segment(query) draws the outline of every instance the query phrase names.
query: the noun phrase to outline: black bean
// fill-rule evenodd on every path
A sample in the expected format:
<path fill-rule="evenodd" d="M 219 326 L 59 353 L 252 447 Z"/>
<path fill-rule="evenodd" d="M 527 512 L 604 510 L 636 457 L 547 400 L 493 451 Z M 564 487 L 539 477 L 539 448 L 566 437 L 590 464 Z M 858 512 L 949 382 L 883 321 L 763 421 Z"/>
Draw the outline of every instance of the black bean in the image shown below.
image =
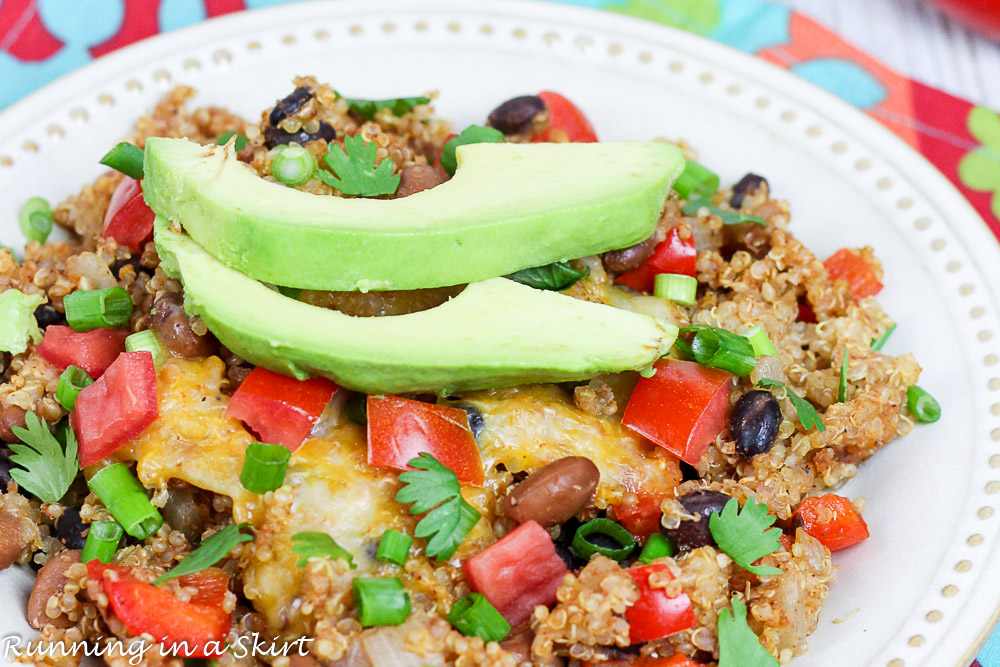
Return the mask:
<path fill-rule="evenodd" d="M 51 325 L 66 325 L 66 320 L 64 314 L 55 309 L 51 304 L 42 304 L 35 309 L 34 315 L 39 327 L 45 328 Z"/>
<path fill-rule="evenodd" d="M 760 188 L 762 184 L 767 184 L 766 178 L 752 173 L 747 173 L 733 188 L 733 193 L 730 200 L 730 206 L 735 209 L 741 209 L 745 196 Z"/>
<path fill-rule="evenodd" d="M 487 124 L 507 135 L 517 134 L 529 129 L 535 116 L 545 110 L 545 102 L 537 96 L 527 95 L 513 98 L 503 103 L 491 112 L 488 118 Z"/>
<path fill-rule="evenodd" d="M 6 491 L 8 485 L 12 482 L 12 478 L 10 474 L 10 470 L 13 464 L 10 460 L 10 451 L 6 448 L 0 448 L 0 492 Z"/>
<path fill-rule="evenodd" d="M 83 533 L 88 527 L 83 524 L 80 518 L 80 512 L 79 508 L 73 507 L 65 507 L 63 514 L 55 521 L 56 532 L 56 536 L 69 550 L 82 549 L 86 540 Z"/>
<path fill-rule="evenodd" d="M 679 465 L 683 481 L 689 481 L 701 479 L 700 475 L 695 467 L 682 461 L 679 461 Z"/>
<path fill-rule="evenodd" d="M 572 542 L 577 530 L 582 524 L 574 518 L 567 521 L 561 525 L 559 535 L 554 541 L 556 552 L 564 562 L 569 570 L 576 570 L 586 566 L 587 561 L 579 557 L 572 551 L 571 546 Z"/>
<path fill-rule="evenodd" d="M 367 395 L 362 393 L 354 393 L 345 402 L 343 409 L 344 416 L 350 421 L 357 424 L 363 425 L 367 425 Z"/>
<path fill-rule="evenodd" d="M 554 545 L 556 553 L 564 563 L 569 570 L 574 570 L 585 565 L 584 561 L 576 556 L 568 546 L 562 543 L 556 542 Z"/>
<path fill-rule="evenodd" d="M 113 275 L 114 276 L 120 278 L 120 270 L 126 266 L 132 266 L 136 274 L 143 273 L 151 274 L 153 272 L 148 268 L 144 267 L 141 263 L 141 255 L 137 254 L 133 254 L 127 259 L 118 260 L 109 267 Z"/>
<path fill-rule="evenodd" d="M 270 127 L 266 128 L 264 132 L 265 138 L 265 143 L 268 148 L 273 148 L 279 145 L 287 145 L 291 143 L 297 143 L 304 146 L 307 142 L 322 139 L 326 140 L 328 143 L 334 141 L 337 135 L 335 129 L 330 125 L 324 121 L 320 121 L 319 126 L 319 130 L 315 133 L 309 133 L 304 130 L 300 130 L 294 133 L 287 132 L 278 128 Z"/>
<path fill-rule="evenodd" d="M 485 419 L 483 413 L 476 407 L 470 404 L 461 404 L 457 406 L 464 410 L 467 414 L 469 426 L 473 434 L 474 438 L 478 438 L 480 434 L 485 428 Z"/>
<path fill-rule="evenodd" d="M 705 546 L 715 546 L 715 541 L 710 531 L 709 524 L 709 515 L 721 511 L 730 498 L 727 494 L 719 492 L 706 490 L 699 490 L 677 498 L 688 513 L 696 516 L 698 520 L 682 520 L 677 528 L 671 529 L 661 528 L 661 533 L 675 544 L 680 552 L 684 553 Z"/>
<path fill-rule="evenodd" d="M 311 91 L 305 87 L 299 87 L 283 99 L 278 102 L 270 113 L 268 118 L 271 125 L 276 127 L 283 120 L 296 114 L 313 96 Z"/>
<path fill-rule="evenodd" d="M 742 396 L 735 405 L 730 416 L 729 425 L 731 436 L 736 440 L 736 452 L 744 458 L 749 459 L 759 454 L 770 451 L 776 439 L 782 419 L 782 414 L 778 402 L 770 392 L 765 390 L 751 390 Z"/>

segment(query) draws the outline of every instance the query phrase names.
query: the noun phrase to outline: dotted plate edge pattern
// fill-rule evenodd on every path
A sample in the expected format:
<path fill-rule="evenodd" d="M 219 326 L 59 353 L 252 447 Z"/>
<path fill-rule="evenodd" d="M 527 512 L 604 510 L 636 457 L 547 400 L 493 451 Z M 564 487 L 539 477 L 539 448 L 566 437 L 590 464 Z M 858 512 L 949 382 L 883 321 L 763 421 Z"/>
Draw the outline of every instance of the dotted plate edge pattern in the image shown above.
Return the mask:
<path fill-rule="evenodd" d="M 1000 488 L 1000 453 L 987 452 L 1000 441 L 1000 375 L 994 337 L 999 330 L 994 290 L 973 252 L 936 204 L 893 162 L 855 138 L 856 132 L 842 127 L 843 118 L 800 101 L 793 92 L 775 90 L 773 80 L 788 77 L 785 88 L 810 87 L 777 70 L 761 72 L 760 63 L 743 66 L 737 76 L 727 64 L 747 57 L 711 42 L 663 28 L 601 13 L 601 28 L 595 27 L 594 12 L 559 5 L 557 19 L 553 7 L 527 2 L 482 3 L 473 6 L 423 0 L 419 3 L 367 2 L 313 3 L 312 11 L 321 15 L 308 29 L 262 28 L 252 31 L 254 36 L 211 40 L 227 46 L 198 46 L 153 59 L 156 63 L 139 65 L 129 77 L 117 76 L 100 91 L 87 93 L 65 111 L 57 107 L 0 141 L 0 177 L 21 165 L 42 158 L 100 114 L 113 114 L 119 100 L 153 89 L 163 93 L 178 82 L 195 82 L 203 70 L 227 71 L 237 58 L 263 57 L 272 49 L 314 46 L 336 37 L 348 39 L 409 39 L 510 40 L 517 49 L 530 49 L 583 59 L 608 58 L 670 77 L 689 77 L 710 93 L 741 104 L 744 113 L 777 132 L 799 133 L 810 141 L 825 142 L 834 168 L 865 177 L 866 195 L 884 211 L 895 211 L 888 217 L 923 243 L 922 258 L 943 268 L 946 286 L 955 296 L 953 309 L 970 331 L 969 347 L 982 356 L 976 377 L 983 389 L 975 398 L 977 411 L 983 416 L 983 460 L 974 482 L 981 491 L 967 498 L 968 515 L 956 521 L 958 541 L 949 551 L 949 565 L 933 577 L 937 583 L 905 622 L 899 635 L 886 643 L 885 660 L 869 664 L 902 667 L 923 663 L 950 627 L 941 621 L 958 612 L 979 581 L 972 578 L 995 553 L 996 504 Z M 36 103 L 37 93 L 0 114 L 2 122 L 22 115 L 22 109 Z M 245 14 L 211 23 L 236 27 L 248 22 Z M 984 640 L 1000 609 L 993 613 L 976 642 Z M 828 106 L 843 107 L 843 103 L 822 93 Z M 977 647 L 973 645 L 957 664 L 971 660 Z M 130 49 L 104 60 L 129 57 Z M 42 90 L 48 94 L 65 79 Z M 706 55 L 717 55 L 714 64 Z M 197 27 L 171 36 L 195 31 Z"/>

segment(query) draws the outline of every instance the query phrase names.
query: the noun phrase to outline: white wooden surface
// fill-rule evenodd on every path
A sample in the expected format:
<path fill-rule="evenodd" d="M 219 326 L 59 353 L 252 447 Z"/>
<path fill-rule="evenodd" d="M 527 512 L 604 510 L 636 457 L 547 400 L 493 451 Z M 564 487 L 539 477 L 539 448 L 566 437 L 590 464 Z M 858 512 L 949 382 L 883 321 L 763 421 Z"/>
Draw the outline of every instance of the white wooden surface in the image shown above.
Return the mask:
<path fill-rule="evenodd" d="M 976 33 L 944 15 L 926 0 L 784 0 L 792 6 L 829 27 L 885 64 L 908 76 L 976 103 L 1000 109 L 1000 44 Z"/>

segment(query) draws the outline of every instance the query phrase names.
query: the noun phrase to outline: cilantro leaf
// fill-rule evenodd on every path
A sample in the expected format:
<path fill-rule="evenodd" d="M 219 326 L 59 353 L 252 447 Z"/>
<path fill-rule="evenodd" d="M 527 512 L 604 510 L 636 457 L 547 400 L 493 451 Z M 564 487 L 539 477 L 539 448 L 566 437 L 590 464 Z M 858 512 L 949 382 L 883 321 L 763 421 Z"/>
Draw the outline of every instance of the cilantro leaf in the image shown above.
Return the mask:
<path fill-rule="evenodd" d="M 709 210 L 710 214 L 718 216 L 724 225 L 735 225 L 745 223 L 751 223 L 766 226 L 767 222 L 763 218 L 756 216 L 729 210 L 722 209 L 713 205 L 709 199 L 700 197 L 687 201 L 681 208 L 685 215 L 696 216 L 701 208 L 705 208 Z"/>
<path fill-rule="evenodd" d="M 382 109 L 389 109 L 394 116 L 399 117 L 411 111 L 414 107 L 431 103 L 430 98 L 421 96 L 409 97 L 381 99 L 372 100 L 360 98 L 344 98 L 348 105 L 350 110 L 366 120 L 373 120 L 377 112 Z"/>
<path fill-rule="evenodd" d="M 459 495 L 439 506 L 422 519 L 415 528 L 415 536 L 421 538 L 430 538 L 426 547 L 426 556 L 437 558 L 438 561 L 448 558 L 456 551 L 481 518 L 480 513 Z"/>
<path fill-rule="evenodd" d="M 746 623 L 747 610 L 745 604 L 737 597 L 732 597 L 732 611 L 725 609 L 718 616 L 718 633 L 720 652 L 719 667 L 778 667 L 779 663 L 760 643 L 759 639 Z"/>
<path fill-rule="evenodd" d="M 457 158 L 456 151 L 459 146 L 477 143 L 505 143 L 504 134 L 495 128 L 475 125 L 471 125 L 458 134 L 447 141 L 443 147 L 439 161 L 441 165 L 452 177 L 457 169 Z"/>
<path fill-rule="evenodd" d="M 845 347 L 840 372 L 838 395 L 838 402 L 842 403 L 846 402 L 847 388 L 848 358 L 848 352 Z"/>
<path fill-rule="evenodd" d="M 766 388 L 771 387 L 786 387 L 788 397 L 797 411 L 797 415 L 801 425 L 807 430 L 814 428 L 821 432 L 825 430 L 825 426 L 814 407 L 806 400 L 800 397 L 789 387 L 783 382 L 766 378 L 762 378 L 755 385 Z"/>
<path fill-rule="evenodd" d="M 537 289 L 553 291 L 560 291 L 568 288 L 580 280 L 584 279 L 589 273 L 589 267 L 579 270 L 573 269 L 568 262 L 555 262 L 547 265 L 520 270 L 510 275 L 510 279 Z"/>
<path fill-rule="evenodd" d="M 351 569 L 356 569 L 352 554 L 343 548 L 328 534 L 320 532 L 299 532 L 292 536 L 291 540 L 293 544 L 292 551 L 300 556 L 298 567 L 304 567 L 311 558 L 329 558 L 335 560 L 343 558 L 347 561 Z"/>
<path fill-rule="evenodd" d="M 415 527 L 414 535 L 419 538 L 430 538 L 426 548 L 427 555 L 440 561 L 451 557 L 481 518 L 481 514 L 461 496 L 459 480 L 454 473 L 428 453 L 424 452 L 408 462 L 409 467 L 417 469 L 400 474 L 399 479 L 406 485 L 396 494 L 396 500 L 402 504 L 411 504 L 410 514 L 426 514 Z"/>
<path fill-rule="evenodd" d="M 335 144 L 330 144 L 324 159 L 333 173 L 318 169 L 317 176 L 328 185 L 339 190 L 344 194 L 371 197 L 396 193 L 399 185 L 401 175 L 393 173 L 393 162 L 386 157 L 376 168 L 375 163 L 377 147 L 374 142 L 366 143 L 360 135 L 346 137 L 343 149 Z"/>
<path fill-rule="evenodd" d="M 758 503 L 752 498 L 747 499 L 741 512 L 739 502 L 732 497 L 726 504 L 721 512 L 709 514 L 709 529 L 719 548 L 728 555 L 739 565 L 750 572 L 759 576 L 777 575 L 782 573 L 781 569 L 769 566 L 755 566 L 751 564 L 765 556 L 780 550 L 782 546 L 780 539 L 782 532 L 779 528 L 770 528 L 777 518 L 770 514 L 766 504 Z"/>
<path fill-rule="evenodd" d="M 213 566 L 223 559 L 237 544 L 252 541 L 254 536 L 242 533 L 241 530 L 250 524 L 232 524 L 202 541 L 199 547 L 186 556 L 178 565 L 156 579 L 153 584 L 160 585 L 174 578 L 198 572 Z"/>
<path fill-rule="evenodd" d="M 65 450 L 48 428 L 33 412 L 29 411 L 25 415 L 26 428 L 14 426 L 10 429 L 25 444 L 14 444 L 9 447 L 13 453 L 10 457 L 11 462 L 22 467 L 10 469 L 11 478 L 19 485 L 45 502 L 57 502 L 63 498 L 79 471 L 79 464 L 77 454 L 78 449 L 75 435 L 71 429 L 67 430 Z"/>

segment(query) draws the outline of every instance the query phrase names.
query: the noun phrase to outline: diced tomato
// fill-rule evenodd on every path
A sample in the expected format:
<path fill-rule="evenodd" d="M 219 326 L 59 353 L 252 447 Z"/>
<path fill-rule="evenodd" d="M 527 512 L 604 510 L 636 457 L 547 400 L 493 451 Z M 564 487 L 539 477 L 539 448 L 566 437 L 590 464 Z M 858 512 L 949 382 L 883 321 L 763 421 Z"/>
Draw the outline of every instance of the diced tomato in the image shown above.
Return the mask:
<path fill-rule="evenodd" d="M 648 658 L 646 663 L 641 661 L 637 664 L 641 667 L 653 667 L 653 665 L 660 667 L 703 667 L 702 663 L 696 663 L 683 654 L 678 653 L 669 658 L 662 658 L 654 662 L 648 662 L 648 660 L 653 660 Z"/>
<path fill-rule="evenodd" d="M 694 626 L 696 621 L 691 601 L 685 592 L 671 599 L 664 588 L 650 588 L 649 576 L 658 572 L 671 580 L 675 578 L 666 564 L 653 564 L 627 570 L 639 588 L 640 598 L 635 604 L 626 610 L 625 619 L 630 623 L 630 640 L 632 644 L 659 639 Z"/>
<path fill-rule="evenodd" d="M 485 550 L 465 562 L 464 567 L 467 578 L 473 591 L 482 593 L 513 627 L 529 619 L 537 605 L 552 605 L 556 600 L 556 592 L 568 572 L 566 565 L 558 555 L 547 531 L 534 521 L 527 521 Z"/>
<path fill-rule="evenodd" d="M 549 113 L 549 125 L 545 132 L 532 138 L 532 142 L 598 142 L 597 137 L 589 121 L 579 108 L 559 93 L 548 91 L 542 91 L 536 95 L 544 101 Z"/>
<path fill-rule="evenodd" d="M 883 287 L 875 268 L 857 251 L 845 248 L 838 251 L 825 261 L 824 265 L 831 278 L 845 280 L 854 296 L 858 299 L 876 295 Z"/>
<path fill-rule="evenodd" d="M 155 214 L 144 201 L 142 187 L 139 181 L 125 175 L 113 194 L 104 219 L 103 237 L 114 239 L 118 244 L 128 247 L 134 252 L 141 252 L 145 244 L 152 239 Z"/>
<path fill-rule="evenodd" d="M 691 465 L 696 465 L 710 444 L 726 426 L 732 376 L 727 372 L 680 360 L 661 360 L 655 364 L 655 373 L 652 377 L 640 379 L 626 407 L 622 422 L 627 427 L 669 451 Z"/>
<path fill-rule="evenodd" d="M 304 381 L 255 367 L 233 395 L 226 410 L 227 416 L 243 421 L 256 432 L 263 442 L 283 445 L 294 453 L 309 436 L 312 429 L 319 420 L 326 406 L 338 390 L 338 385 L 325 378 L 314 378 Z"/>
<path fill-rule="evenodd" d="M 865 521 L 848 498 L 833 494 L 826 494 L 821 496 L 805 498 L 793 514 L 793 519 L 802 526 L 806 533 L 818 540 L 832 551 L 849 547 L 868 538 L 869 532 Z"/>
<path fill-rule="evenodd" d="M 100 377 L 125 349 L 125 339 L 128 335 L 128 331 L 121 329 L 97 329 L 80 334 L 67 326 L 49 325 L 45 330 L 43 339 L 37 348 L 40 355 L 49 362 L 63 370 L 72 365 L 81 366 L 93 379 Z"/>
<path fill-rule="evenodd" d="M 194 603 L 211 605 L 221 607 L 224 601 L 225 594 L 228 590 L 229 578 L 225 571 L 216 567 L 211 567 L 191 574 L 181 576 L 177 578 L 178 585 L 185 588 L 194 587 L 196 591 L 189 601 Z"/>
<path fill-rule="evenodd" d="M 84 468 L 105 458 L 136 437 L 158 417 L 156 374 L 151 353 L 147 351 L 122 353 L 97 381 L 80 392 L 70 416 L 70 424 L 74 431 L 78 442 L 80 467 Z"/>
<path fill-rule="evenodd" d="M 231 616 L 222 609 L 222 597 L 213 594 L 210 600 L 199 591 L 190 601 L 182 601 L 164 589 L 139 580 L 130 574 L 127 568 L 102 564 L 95 559 L 87 564 L 89 579 L 100 581 L 112 611 L 125 626 L 131 635 L 149 634 L 161 645 L 180 656 L 188 658 L 202 658 L 219 657 L 224 653 L 226 640 L 231 627 Z M 218 586 L 217 582 L 212 584 L 213 590 Z"/>
<path fill-rule="evenodd" d="M 431 404 L 390 395 L 378 396 L 367 397 L 368 463 L 372 466 L 386 466 L 400 470 L 411 470 L 407 463 L 426 451 L 458 476 L 463 483 L 480 486 L 484 483 L 484 472 L 480 454 L 468 423 L 467 413 L 462 409 Z"/>
<path fill-rule="evenodd" d="M 636 269 L 620 275 L 615 282 L 626 285 L 639 292 L 652 292 L 656 275 L 665 273 L 670 274 L 681 274 L 694 277 L 696 273 L 696 265 L 697 253 L 693 236 L 690 231 L 682 232 L 679 225 L 670 229 L 665 240 L 658 244 L 652 256 L 643 264 Z M 682 234 L 687 237 L 682 239 Z"/>
<path fill-rule="evenodd" d="M 653 496 L 639 491 L 637 495 L 637 502 L 629 505 L 615 505 L 614 510 L 616 519 L 634 536 L 644 539 L 653 533 L 658 532 L 662 515 L 660 507 L 665 496 Z"/>

